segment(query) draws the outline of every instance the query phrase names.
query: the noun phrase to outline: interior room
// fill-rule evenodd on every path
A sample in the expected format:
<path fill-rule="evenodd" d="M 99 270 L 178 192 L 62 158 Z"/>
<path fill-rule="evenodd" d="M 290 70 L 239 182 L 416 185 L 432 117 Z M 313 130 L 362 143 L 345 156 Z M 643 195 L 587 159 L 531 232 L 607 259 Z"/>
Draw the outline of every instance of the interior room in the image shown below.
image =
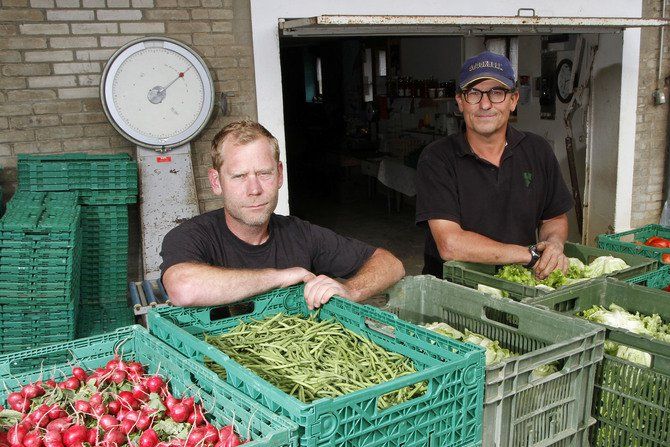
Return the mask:
<path fill-rule="evenodd" d="M 590 196 L 586 173 L 588 139 L 587 124 L 589 106 L 600 107 L 598 99 L 585 94 L 581 104 L 569 117 L 572 136 L 572 174 L 565 142 L 566 130 L 565 115 L 570 98 L 564 91 L 570 82 L 584 84 L 598 65 L 609 64 L 598 54 L 585 54 L 596 44 L 620 45 L 620 36 L 609 34 L 595 35 L 557 34 L 493 38 L 453 36 L 415 37 L 411 36 L 285 37 L 280 41 L 284 118 L 287 153 L 289 204 L 292 214 L 366 241 L 386 246 L 403 259 L 409 275 L 421 272 L 424 229 L 414 225 L 415 182 L 416 166 L 422 150 L 428 144 L 460 129 L 463 121 L 454 98 L 459 67 L 466 56 L 501 44 L 517 67 L 520 98 L 516 113 L 511 119 L 513 126 L 542 135 L 550 142 L 560 163 L 566 183 L 586 202 Z M 598 232 L 589 220 L 587 203 L 582 203 L 580 217 L 573 210 L 570 214 L 570 240 L 579 242 Z M 620 73 L 599 74 L 599 85 L 620 81 Z M 609 131 L 600 135 L 595 147 L 614 137 L 611 133 L 617 128 L 610 123 Z M 603 216 L 613 213 L 613 200 L 600 201 Z M 597 176 L 596 181 L 609 182 L 601 191 L 613 190 L 615 186 L 612 177 Z M 599 117 L 617 113 L 618 108 L 607 103 Z M 616 167 L 616 153 L 600 156 L 611 159 Z M 576 71 L 576 79 L 569 76 Z"/>

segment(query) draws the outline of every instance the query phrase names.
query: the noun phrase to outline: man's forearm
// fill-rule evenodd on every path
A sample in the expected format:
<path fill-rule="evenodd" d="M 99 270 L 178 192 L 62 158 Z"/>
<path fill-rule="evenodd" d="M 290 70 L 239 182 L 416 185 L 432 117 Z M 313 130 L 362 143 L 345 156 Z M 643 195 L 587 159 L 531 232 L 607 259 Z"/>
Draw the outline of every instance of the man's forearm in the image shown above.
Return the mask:
<path fill-rule="evenodd" d="M 284 270 L 270 269 L 232 269 L 193 263 L 182 263 L 170 267 L 163 276 L 163 283 L 172 303 L 178 306 L 207 306 L 232 303 L 257 294 L 276 288 L 299 282 L 300 278 L 292 282 L 286 278 L 292 274 L 297 278 L 302 272 L 309 274 L 305 269 L 288 269 Z"/>
<path fill-rule="evenodd" d="M 389 252 L 379 247 L 354 276 L 344 282 L 345 287 L 351 292 L 353 301 L 360 301 L 370 297 L 386 289 L 398 281 L 404 276 L 405 272 L 402 262 Z"/>
<path fill-rule="evenodd" d="M 551 219 L 543 221 L 540 227 L 539 234 L 539 241 L 544 241 L 560 243 L 562 246 L 568 238 L 568 232 L 569 228 L 567 215 L 564 214 Z"/>
<path fill-rule="evenodd" d="M 437 245 L 441 258 L 446 261 L 452 260 L 490 264 L 512 264 L 516 263 L 525 264 L 530 261 L 531 256 L 527 247 L 518 245 L 501 243 L 477 233 L 455 228 L 455 224 L 442 221 L 429 221 L 429 225 Z"/>
<path fill-rule="evenodd" d="M 455 243 L 452 239 L 452 249 L 455 255 L 453 260 L 490 264 L 525 264 L 529 262 L 531 257 L 528 248 L 520 245 L 500 243 L 477 233 L 464 231 L 459 237 L 455 238 Z"/>

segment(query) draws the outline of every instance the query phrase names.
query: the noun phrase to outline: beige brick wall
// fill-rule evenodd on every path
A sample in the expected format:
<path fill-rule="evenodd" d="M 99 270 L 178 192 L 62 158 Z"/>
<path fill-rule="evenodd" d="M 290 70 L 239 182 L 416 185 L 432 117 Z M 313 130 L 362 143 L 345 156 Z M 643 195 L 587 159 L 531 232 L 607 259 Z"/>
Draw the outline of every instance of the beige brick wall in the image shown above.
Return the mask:
<path fill-rule="evenodd" d="M 209 143 L 216 132 L 227 122 L 245 117 L 256 118 L 255 88 L 253 80 L 251 25 L 248 0 L 0 0 L 0 124 L 0 165 L 5 167 L 0 176 L 7 197 L 14 191 L 16 184 L 16 155 L 24 153 L 53 153 L 75 151 L 133 152 L 134 147 L 116 132 L 105 117 L 99 97 L 99 83 L 104 64 L 117 48 L 131 40 L 149 35 L 168 36 L 192 46 L 206 61 L 212 72 L 217 98 L 220 92 L 232 92 L 236 95 L 228 100 L 232 107 L 231 116 L 223 117 L 216 109 L 214 117 L 206 129 L 192 144 L 192 154 L 201 211 L 221 206 L 212 196 L 207 183 L 207 170 L 210 166 Z"/>
<path fill-rule="evenodd" d="M 665 172 L 664 166 L 668 141 L 668 116 L 670 97 L 669 84 L 670 78 L 670 29 L 666 28 L 664 38 L 664 51 L 662 59 L 661 79 L 658 83 L 658 71 L 660 34 L 658 29 L 643 29 L 641 39 L 640 64 L 637 117 L 635 157 L 633 187 L 631 226 L 636 227 L 658 222 L 663 205 L 662 201 L 664 176 L 670 174 Z M 662 0 L 644 0 L 643 16 L 649 18 L 657 18 L 661 16 Z M 665 92 L 667 104 L 654 106 L 652 94 L 657 86 Z M 670 14 L 670 1 L 666 0 L 666 16 Z"/>

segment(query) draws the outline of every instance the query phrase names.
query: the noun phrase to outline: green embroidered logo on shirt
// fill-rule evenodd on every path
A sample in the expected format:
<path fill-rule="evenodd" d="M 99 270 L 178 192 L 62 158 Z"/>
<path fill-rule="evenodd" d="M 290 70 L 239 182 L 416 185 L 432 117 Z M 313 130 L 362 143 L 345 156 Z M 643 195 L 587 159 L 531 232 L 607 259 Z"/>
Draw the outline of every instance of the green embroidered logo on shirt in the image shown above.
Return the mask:
<path fill-rule="evenodd" d="M 532 180 L 532 172 L 523 172 L 523 177 L 525 186 L 528 188 Z"/>

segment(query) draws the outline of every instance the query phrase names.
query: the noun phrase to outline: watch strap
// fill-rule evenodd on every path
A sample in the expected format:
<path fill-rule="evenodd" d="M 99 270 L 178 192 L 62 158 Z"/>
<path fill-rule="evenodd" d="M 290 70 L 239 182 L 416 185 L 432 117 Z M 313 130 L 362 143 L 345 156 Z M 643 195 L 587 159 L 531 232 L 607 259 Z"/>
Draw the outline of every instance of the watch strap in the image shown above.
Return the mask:
<path fill-rule="evenodd" d="M 537 249 L 536 245 L 531 245 L 528 249 L 531 255 L 531 259 L 524 267 L 529 269 L 533 268 L 536 263 L 540 259 L 541 255 L 537 250 Z"/>

